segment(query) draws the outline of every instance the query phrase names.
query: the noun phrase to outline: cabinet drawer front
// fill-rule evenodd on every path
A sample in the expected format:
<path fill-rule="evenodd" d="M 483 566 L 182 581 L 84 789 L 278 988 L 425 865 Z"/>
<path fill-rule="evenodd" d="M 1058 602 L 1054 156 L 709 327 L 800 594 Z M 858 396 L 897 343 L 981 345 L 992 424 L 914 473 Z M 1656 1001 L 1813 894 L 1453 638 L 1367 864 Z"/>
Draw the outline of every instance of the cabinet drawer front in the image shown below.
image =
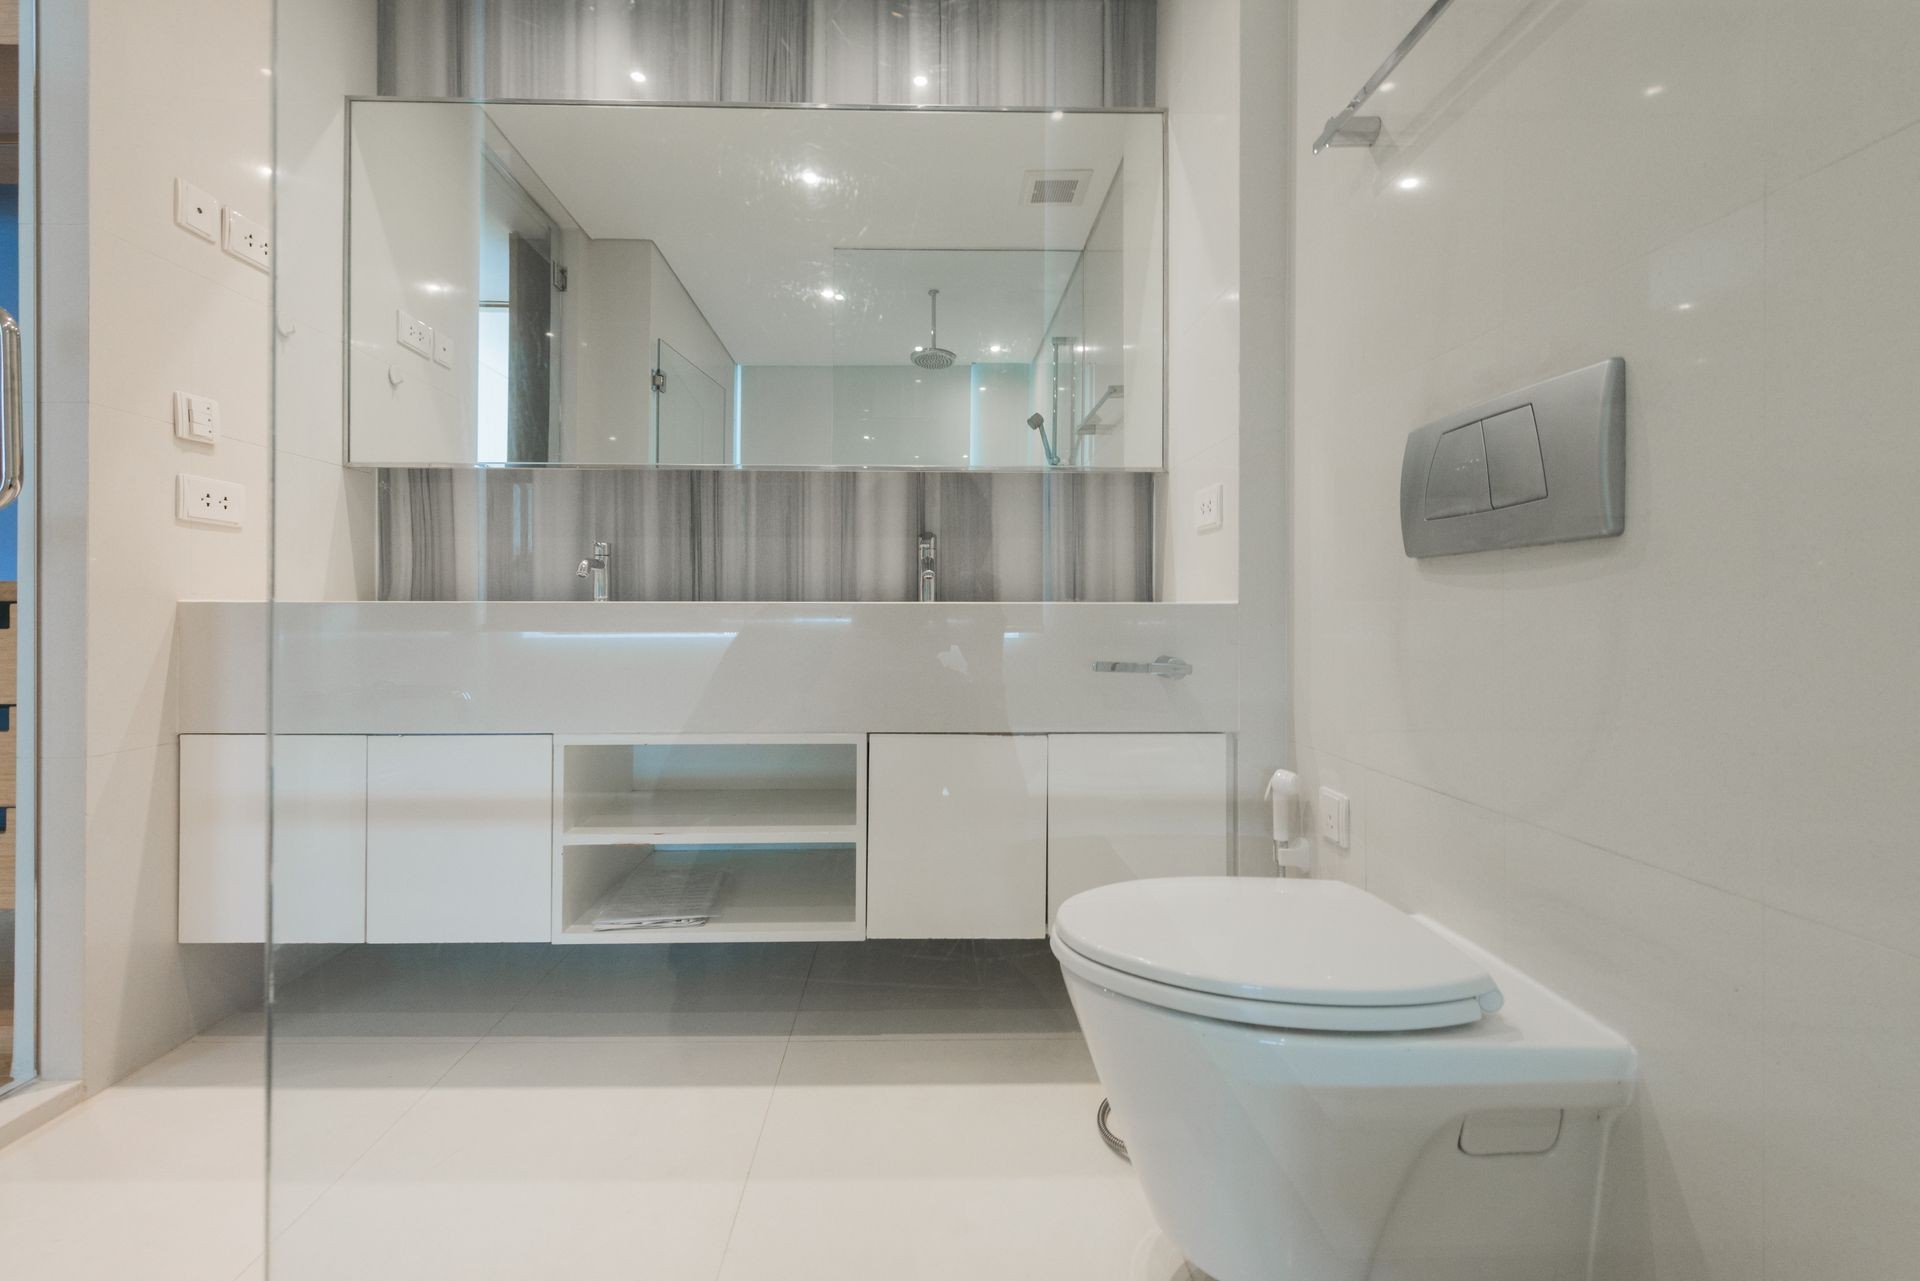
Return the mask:
<path fill-rule="evenodd" d="M 355 735 L 274 736 L 273 832 L 274 942 L 279 943 L 356 943 L 365 941 L 366 738 Z M 266 735 L 181 735 L 179 795 L 179 940 L 186 943 L 264 942 L 268 856 Z"/>
<path fill-rule="evenodd" d="M 1040 938 L 1045 934 L 1047 748 L 1044 736 L 930 735 L 874 735 L 869 745 L 868 935 L 883 938 Z"/>
<path fill-rule="evenodd" d="M 371 738 L 368 745 L 367 860 L 367 929 L 369 942 L 469 942 L 546 941 L 550 939 L 552 746 L 548 736 L 405 736 Z"/>

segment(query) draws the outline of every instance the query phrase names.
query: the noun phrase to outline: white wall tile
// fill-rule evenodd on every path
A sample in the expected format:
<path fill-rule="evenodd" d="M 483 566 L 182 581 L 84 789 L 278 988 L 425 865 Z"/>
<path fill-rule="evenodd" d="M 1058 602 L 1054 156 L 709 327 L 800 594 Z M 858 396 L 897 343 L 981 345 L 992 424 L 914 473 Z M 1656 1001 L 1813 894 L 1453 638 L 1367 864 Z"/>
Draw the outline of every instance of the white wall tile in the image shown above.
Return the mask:
<path fill-rule="evenodd" d="M 1635 1102 L 1612 1135 L 1603 1197 L 1598 1276 L 1609 1278 L 1684 1275 L 1737 1280 L 1759 1276 L 1761 1217 L 1761 1001 L 1762 909 L 1758 904 L 1513 820 L 1504 830 L 1504 884 L 1494 897 L 1505 917 L 1504 957 L 1620 1031 L 1635 1045 L 1640 1075 Z"/>
<path fill-rule="evenodd" d="M 1883 1101 L 1920 1089 L 1920 1066 L 1905 1026 L 1868 1027 L 1864 1003 L 1833 996 L 1861 972 L 1888 1009 L 1911 1004 L 1920 947 L 1920 879 L 1913 872 L 1920 701 L 1908 652 L 1920 625 L 1910 549 L 1920 544 L 1920 440 L 1911 427 L 1920 392 L 1920 251 L 1909 216 L 1920 190 L 1920 95 L 1890 68 L 1911 65 L 1920 23 L 1910 6 L 1789 0 L 1680 6 L 1596 0 L 1580 6 L 1485 5 L 1450 14 L 1380 107 L 1389 139 L 1378 149 L 1298 156 L 1295 440 L 1297 728 L 1303 765 L 1314 776 L 1363 774 L 1367 885 L 1488 943 L 1621 1029 L 1642 1051 L 1643 1091 L 1617 1132 L 1600 1237 L 1601 1274 L 1620 1277 L 1889 1276 L 1911 1271 L 1920 1167 L 1892 1155 L 1913 1142 Z M 1627 533 L 1618 539 L 1413 563 L 1400 550 L 1396 488 L 1405 433 L 1442 413 L 1615 354 L 1628 362 Z M 1301 0 L 1297 136 L 1306 138 L 1405 24 L 1404 6 Z M 1838 130 L 1813 114 L 1856 77 L 1864 114 Z"/>
<path fill-rule="evenodd" d="M 1754 7 L 1764 15 L 1766 34 L 1766 105 L 1762 133 L 1769 146 L 1769 182 L 1775 188 L 1792 182 L 1818 168 L 1920 120 L 1920 81 L 1912 73 L 1920 54 L 1920 7 L 1902 0 L 1765 0 Z M 1847 103 L 1839 120 L 1831 116 L 1836 102 Z"/>
<path fill-rule="evenodd" d="M 1920 1150 L 1920 1112 L 1912 1105 L 1920 1064 L 1920 960 L 1773 910 L 1766 919 L 1766 1280 L 1823 1281 L 1827 1278 L 1892 1278 L 1912 1275 L 1920 1255 L 1920 1181 L 1914 1154 Z"/>
<path fill-rule="evenodd" d="M 1750 448 L 1777 465 L 1754 496 L 1767 510 L 1792 516 L 1769 521 L 1751 556 L 1765 566 L 1764 596 L 1774 621 L 1758 651 L 1753 691 L 1765 691 L 1777 792 L 1798 799 L 1772 820 L 1766 895 L 1770 904 L 1920 956 L 1920 875 L 1913 858 L 1913 833 L 1920 828 L 1920 790 L 1912 785 L 1913 762 L 1920 759 L 1920 683 L 1912 678 L 1912 639 L 1920 630 L 1912 549 L 1920 545 L 1920 441 L 1914 433 L 1914 405 L 1920 402 L 1920 248 L 1910 215 L 1920 197 L 1920 124 L 1776 193 L 1767 203 L 1766 404 Z"/>

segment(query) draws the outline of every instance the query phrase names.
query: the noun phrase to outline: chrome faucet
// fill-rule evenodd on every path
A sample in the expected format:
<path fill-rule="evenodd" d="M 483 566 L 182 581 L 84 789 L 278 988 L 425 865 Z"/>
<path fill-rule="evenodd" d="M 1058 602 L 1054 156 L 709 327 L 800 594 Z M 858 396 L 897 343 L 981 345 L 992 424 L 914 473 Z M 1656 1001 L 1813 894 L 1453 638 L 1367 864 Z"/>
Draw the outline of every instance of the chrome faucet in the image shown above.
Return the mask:
<path fill-rule="evenodd" d="M 576 571 L 576 578 L 586 578 L 591 572 L 592 580 L 592 598 L 595 603 L 606 603 L 609 599 L 609 568 L 610 548 L 607 542 L 595 542 L 590 558 L 581 561 Z"/>
<path fill-rule="evenodd" d="M 936 536 L 928 532 L 920 536 L 918 543 L 919 589 L 918 600 L 924 604 L 936 601 Z"/>

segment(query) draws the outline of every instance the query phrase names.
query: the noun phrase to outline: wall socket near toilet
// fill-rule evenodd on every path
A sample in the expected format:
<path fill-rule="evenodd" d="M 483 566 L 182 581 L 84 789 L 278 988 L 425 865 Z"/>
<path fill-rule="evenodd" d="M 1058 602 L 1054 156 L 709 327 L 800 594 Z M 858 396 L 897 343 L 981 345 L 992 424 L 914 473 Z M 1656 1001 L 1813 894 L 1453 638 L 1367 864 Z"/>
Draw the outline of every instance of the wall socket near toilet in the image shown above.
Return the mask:
<path fill-rule="evenodd" d="M 180 519 L 191 522 L 231 527 L 243 525 L 245 488 L 240 485 L 200 476 L 183 473 L 177 476 L 177 514 Z"/>
<path fill-rule="evenodd" d="M 1328 787 L 1323 786 L 1318 789 L 1317 808 L 1319 831 L 1321 838 L 1343 849 L 1349 848 L 1351 836 L 1351 805 L 1349 797 Z"/>
<path fill-rule="evenodd" d="M 1197 489 L 1195 503 L 1195 530 L 1202 533 L 1221 529 L 1223 520 L 1224 485 L 1217 483 Z"/>

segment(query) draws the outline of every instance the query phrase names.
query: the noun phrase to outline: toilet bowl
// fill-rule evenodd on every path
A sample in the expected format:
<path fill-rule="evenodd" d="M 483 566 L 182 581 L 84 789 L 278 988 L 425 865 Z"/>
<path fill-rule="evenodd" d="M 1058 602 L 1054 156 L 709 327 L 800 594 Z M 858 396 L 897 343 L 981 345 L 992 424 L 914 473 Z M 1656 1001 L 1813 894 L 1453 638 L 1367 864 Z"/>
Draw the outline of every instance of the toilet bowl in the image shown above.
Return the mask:
<path fill-rule="evenodd" d="M 1574 1281 L 1588 1276 L 1598 1191 L 1610 1123 L 1632 1097 L 1635 1055 L 1626 1040 L 1537 983 L 1441 928 L 1338 881 L 1175 878 L 1121 883 L 1081 893 L 1060 906 L 1051 940 L 1089 1047 L 1147 1198 L 1164 1232 L 1196 1267 L 1220 1281 Z"/>

